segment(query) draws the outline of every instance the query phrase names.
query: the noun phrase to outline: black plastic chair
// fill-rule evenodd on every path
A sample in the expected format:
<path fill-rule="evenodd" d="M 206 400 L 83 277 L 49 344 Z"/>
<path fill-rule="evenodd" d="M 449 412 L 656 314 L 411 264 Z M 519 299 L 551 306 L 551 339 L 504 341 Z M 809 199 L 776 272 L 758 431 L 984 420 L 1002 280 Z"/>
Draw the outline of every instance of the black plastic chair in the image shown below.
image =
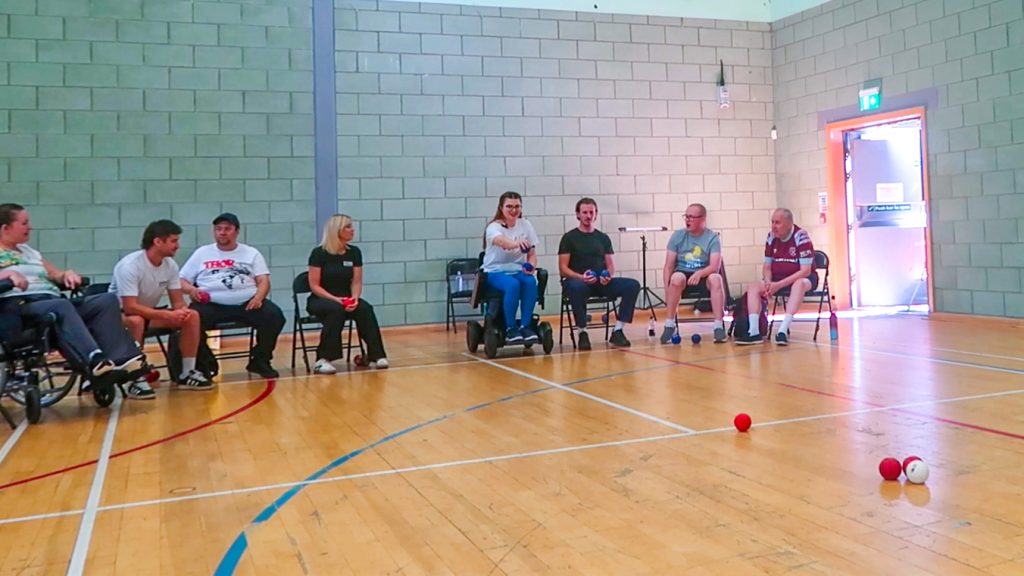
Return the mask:
<path fill-rule="evenodd" d="M 480 263 L 478 259 L 473 258 L 449 259 L 446 264 L 447 301 L 446 331 L 452 330 L 457 334 L 457 318 L 475 318 L 480 315 L 472 310 L 468 313 L 456 314 L 456 304 L 470 305 L 474 287 L 478 279 L 478 274 Z"/>
<path fill-rule="evenodd" d="M 604 296 L 591 296 L 586 300 L 587 318 L 586 328 L 603 327 L 605 334 L 605 342 L 610 338 L 611 314 L 617 310 L 614 299 Z M 559 345 L 562 346 L 565 330 L 569 330 L 570 337 L 573 348 L 577 348 L 577 333 L 579 329 L 576 325 L 570 301 L 564 291 L 561 296 L 561 305 L 559 327 Z M 591 313 L 600 313 L 600 317 Z"/>
<path fill-rule="evenodd" d="M 829 274 L 830 260 L 826 253 L 820 250 L 815 250 L 811 278 L 813 284 L 812 289 L 804 294 L 804 299 L 817 297 L 819 306 L 815 320 L 815 330 L 812 338 L 815 342 L 820 330 L 821 314 L 827 301 L 829 313 L 831 314 L 833 310 L 829 285 Z M 790 294 L 790 286 L 782 289 L 775 295 L 771 314 L 773 318 L 769 324 L 767 339 L 771 335 L 774 323 L 774 316 L 780 303 L 784 310 Z M 818 272 L 823 270 L 823 274 Z"/>
<path fill-rule="evenodd" d="M 296 356 L 300 349 L 307 374 L 311 371 L 308 353 L 317 349 L 317 344 L 307 344 L 305 336 L 307 332 L 315 332 L 319 333 L 323 325 L 319 318 L 313 315 L 302 313 L 308 300 L 311 290 L 309 283 L 308 272 L 301 272 L 293 281 L 293 329 L 291 367 L 293 371 L 296 367 Z M 360 338 L 356 338 L 356 343 L 353 343 L 353 338 L 355 323 L 351 317 L 345 320 L 348 331 L 348 343 L 342 343 L 342 347 L 346 354 L 346 363 L 350 363 L 353 349 L 358 348 L 362 356 L 364 352 L 363 345 Z"/>

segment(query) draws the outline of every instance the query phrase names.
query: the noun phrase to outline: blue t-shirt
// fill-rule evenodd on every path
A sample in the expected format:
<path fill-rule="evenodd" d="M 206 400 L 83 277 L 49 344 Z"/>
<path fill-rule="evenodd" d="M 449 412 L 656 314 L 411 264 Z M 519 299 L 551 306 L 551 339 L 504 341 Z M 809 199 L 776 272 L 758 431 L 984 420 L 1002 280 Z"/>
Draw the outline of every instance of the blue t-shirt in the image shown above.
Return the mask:
<path fill-rule="evenodd" d="M 681 229 L 674 232 L 667 245 L 667 249 L 677 253 L 677 260 L 675 271 L 689 273 L 698 271 L 710 265 L 710 257 L 712 253 L 717 253 L 721 252 L 719 237 L 717 233 L 707 228 L 701 235 L 696 236 L 692 235 L 685 229 Z"/>

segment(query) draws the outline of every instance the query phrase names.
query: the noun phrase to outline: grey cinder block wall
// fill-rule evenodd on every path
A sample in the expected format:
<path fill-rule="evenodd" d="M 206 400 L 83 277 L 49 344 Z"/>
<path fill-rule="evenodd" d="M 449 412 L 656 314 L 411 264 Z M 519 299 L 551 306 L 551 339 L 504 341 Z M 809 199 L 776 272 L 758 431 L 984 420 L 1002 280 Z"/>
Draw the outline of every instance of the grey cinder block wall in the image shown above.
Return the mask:
<path fill-rule="evenodd" d="M 770 32 L 768 24 L 400 2 L 341 0 L 336 11 L 337 87 L 340 209 L 358 219 L 358 236 L 368 262 L 369 294 L 388 323 L 432 322 L 444 318 L 443 262 L 449 258 L 474 256 L 480 251 L 483 228 L 505 189 L 524 193 L 525 212 L 541 236 L 540 263 L 555 271 L 560 234 L 576 225 L 573 208 L 579 196 L 594 196 L 599 203 L 599 226 L 612 236 L 621 273 L 640 277 L 640 235 L 616 232 L 619 226 L 682 226 L 681 216 L 688 202 L 702 202 L 710 209 L 709 225 L 722 232 L 725 256 L 734 286 L 755 278 L 769 210 L 776 205 L 773 150 L 770 135 L 772 107 Z M 658 289 L 668 232 L 649 236 L 648 282 Z M 719 110 L 714 90 L 722 59 L 734 102 L 730 110 Z M 557 311 L 558 297 L 548 299 L 547 311 Z M 557 296 L 557 281 L 548 291 Z"/>
<path fill-rule="evenodd" d="M 817 192 L 825 190 L 824 132 L 817 113 L 856 103 L 857 91 L 867 79 L 882 78 L 884 98 L 933 89 L 938 91 L 938 105 L 926 112 L 933 254 L 934 310 L 947 312 L 1024 317 L 1024 49 L 1024 3 L 1020 0 L 835 0 L 773 24 L 773 66 L 775 94 L 775 116 L 780 136 L 776 144 L 776 167 L 780 203 L 794 207 L 800 220 L 810 224 L 812 236 L 825 240 L 826 232 L 817 223 Z"/>

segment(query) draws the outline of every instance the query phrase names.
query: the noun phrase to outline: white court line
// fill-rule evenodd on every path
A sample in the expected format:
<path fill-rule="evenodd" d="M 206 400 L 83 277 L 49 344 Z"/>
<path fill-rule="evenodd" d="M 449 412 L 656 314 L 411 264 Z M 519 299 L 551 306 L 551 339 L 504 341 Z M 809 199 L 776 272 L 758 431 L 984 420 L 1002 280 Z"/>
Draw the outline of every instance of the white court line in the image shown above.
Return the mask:
<path fill-rule="evenodd" d="M 16 427 L 12 435 L 9 437 L 0 450 L 0 465 L 4 461 L 8 454 L 12 451 L 14 447 L 27 428 L 28 424 L 27 420 L 23 419 L 21 423 Z"/>
<path fill-rule="evenodd" d="M 116 395 L 112 406 L 93 482 L 91 487 L 68 569 L 67 574 L 77 576 L 83 574 L 89 547 L 98 509 L 117 426 L 121 405 L 120 395 Z"/>
<path fill-rule="evenodd" d="M 844 346 L 836 344 L 824 344 L 820 345 L 813 341 L 802 340 L 798 339 L 792 339 L 789 341 L 813 348 L 830 348 L 850 351 L 853 352 L 864 352 L 906 359 L 920 360 L 961 367 L 998 372 L 1016 375 L 1024 375 L 1024 370 L 1021 370 L 981 364 L 974 364 L 970 363 L 905 353 L 885 351 L 862 347 L 858 347 Z"/>
<path fill-rule="evenodd" d="M 478 361 L 543 384 L 602 404 L 607 406 L 685 433 L 694 433 L 694 430 L 655 416 L 591 394 L 563 385 L 554 382 L 492 361 L 475 357 L 465 354 Z"/>
<path fill-rule="evenodd" d="M 684 438 L 734 431 L 734 426 L 724 426 L 718 428 L 580 445 L 437 463 L 308 480 L 270 484 L 260 486 L 110 505 L 99 507 L 97 511 L 102 512 L 231 496 L 320 484 L 327 484 L 344 481 L 404 474 L 477 464 L 498 462 L 550 455 Z M 754 424 L 751 428 L 763 428 L 872 413 L 882 412 L 1023 394 L 1024 389 L 943 399 L 912 402 L 888 406 L 873 407 L 816 415 L 775 420 Z M 0 520 L 0 525 L 19 523 L 83 514 L 84 509 L 34 515 Z"/>

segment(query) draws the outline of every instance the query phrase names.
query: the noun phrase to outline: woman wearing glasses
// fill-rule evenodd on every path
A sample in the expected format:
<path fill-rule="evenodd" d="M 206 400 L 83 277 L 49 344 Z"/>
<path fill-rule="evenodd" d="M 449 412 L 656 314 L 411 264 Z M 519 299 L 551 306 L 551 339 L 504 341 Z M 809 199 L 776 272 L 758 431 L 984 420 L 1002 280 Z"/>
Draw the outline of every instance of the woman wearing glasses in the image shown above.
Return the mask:
<path fill-rule="evenodd" d="M 716 343 L 725 342 L 726 336 L 723 319 L 725 300 L 725 290 L 720 271 L 722 262 L 719 235 L 706 227 L 707 209 L 701 204 L 696 203 L 688 206 L 684 214 L 685 229 L 676 230 L 668 241 L 663 274 L 666 290 L 667 319 L 660 340 L 661 344 L 668 344 L 676 332 L 676 313 L 681 296 L 687 288 L 709 292 L 714 316 L 714 339 Z"/>
<path fill-rule="evenodd" d="M 486 273 L 487 284 L 503 293 L 503 312 L 506 325 L 506 343 L 536 343 L 539 337 L 529 326 L 538 297 L 538 286 L 535 274 L 537 262 L 536 249 L 539 239 L 532 225 L 522 217 L 522 199 L 519 193 L 507 191 L 499 198 L 497 211 L 485 230 L 483 268 Z M 522 328 L 516 320 L 517 308 L 521 312 Z"/>

